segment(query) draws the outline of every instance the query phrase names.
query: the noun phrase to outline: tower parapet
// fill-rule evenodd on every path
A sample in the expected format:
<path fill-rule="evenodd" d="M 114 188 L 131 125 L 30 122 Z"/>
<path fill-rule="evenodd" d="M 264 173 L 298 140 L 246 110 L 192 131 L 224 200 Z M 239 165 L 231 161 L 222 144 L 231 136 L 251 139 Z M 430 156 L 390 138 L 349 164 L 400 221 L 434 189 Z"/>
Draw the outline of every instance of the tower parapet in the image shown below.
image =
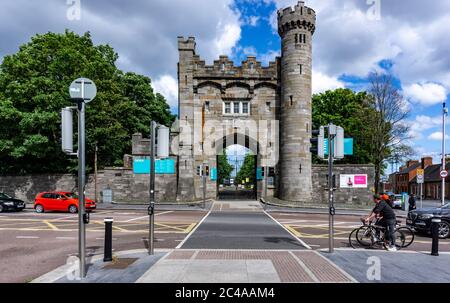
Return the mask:
<path fill-rule="evenodd" d="M 314 10 L 304 5 L 304 1 L 299 1 L 297 5 L 283 9 L 278 10 L 278 32 L 281 37 L 284 37 L 285 33 L 293 29 L 300 28 L 307 30 L 311 33 L 311 35 L 315 33 L 316 14 Z"/>
<path fill-rule="evenodd" d="M 190 50 L 194 52 L 195 53 L 196 44 L 195 37 L 188 37 L 186 40 L 183 36 L 179 36 L 178 39 L 178 50 L 181 51 L 188 51 Z"/>

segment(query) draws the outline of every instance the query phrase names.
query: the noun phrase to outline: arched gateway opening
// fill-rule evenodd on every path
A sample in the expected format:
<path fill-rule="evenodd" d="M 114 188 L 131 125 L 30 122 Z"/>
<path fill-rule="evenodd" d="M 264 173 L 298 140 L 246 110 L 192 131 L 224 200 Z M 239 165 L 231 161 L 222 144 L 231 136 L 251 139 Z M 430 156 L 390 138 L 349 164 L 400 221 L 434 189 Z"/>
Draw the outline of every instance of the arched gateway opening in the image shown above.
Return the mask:
<path fill-rule="evenodd" d="M 258 196 L 258 182 L 261 178 L 258 168 L 258 164 L 260 159 L 259 154 L 259 145 L 257 141 L 247 135 L 235 133 L 222 138 L 216 142 L 217 151 L 216 149 L 217 177 L 217 199 L 222 200 L 255 200 Z"/>

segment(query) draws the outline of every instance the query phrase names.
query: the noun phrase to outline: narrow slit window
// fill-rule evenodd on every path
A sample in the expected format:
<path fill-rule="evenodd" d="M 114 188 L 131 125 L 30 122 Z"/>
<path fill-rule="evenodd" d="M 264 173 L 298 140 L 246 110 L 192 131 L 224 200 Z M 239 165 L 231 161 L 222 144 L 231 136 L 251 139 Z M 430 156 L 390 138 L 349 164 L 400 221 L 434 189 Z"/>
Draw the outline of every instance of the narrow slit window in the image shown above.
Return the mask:
<path fill-rule="evenodd" d="M 270 111 L 271 109 L 271 103 L 270 102 L 266 102 L 266 111 Z"/>
<path fill-rule="evenodd" d="M 247 102 L 243 102 L 242 105 L 242 113 L 244 114 L 248 114 L 249 112 L 249 103 Z"/>
<path fill-rule="evenodd" d="M 224 113 L 227 114 L 231 114 L 231 104 L 230 102 L 226 102 L 224 105 Z"/>
<path fill-rule="evenodd" d="M 302 74 L 303 70 L 302 68 L 302 64 L 299 64 L 299 74 Z"/>
<path fill-rule="evenodd" d="M 291 96 L 293 95 L 289 96 L 290 100 L 290 106 L 294 105 L 293 104 L 293 96 Z"/>
<path fill-rule="evenodd" d="M 211 102 L 207 101 L 205 103 L 205 111 L 208 112 L 210 111 L 210 103 Z"/>
<path fill-rule="evenodd" d="M 295 44 L 299 43 L 298 42 L 298 34 L 295 34 Z"/>
<path fill-rule="evenodd" d="M 238 102 L 233 102 L 233 113 L 235 114 L 239 114 L 240 112 L 240 103 Z"/>

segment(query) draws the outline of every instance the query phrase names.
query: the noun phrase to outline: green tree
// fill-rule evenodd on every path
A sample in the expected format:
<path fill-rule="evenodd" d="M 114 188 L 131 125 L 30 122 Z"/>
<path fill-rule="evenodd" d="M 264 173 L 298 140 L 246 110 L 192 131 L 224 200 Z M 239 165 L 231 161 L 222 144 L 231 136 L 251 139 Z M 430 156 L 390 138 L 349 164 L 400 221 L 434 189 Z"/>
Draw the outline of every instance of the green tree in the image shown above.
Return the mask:
<path fill-rule="evenodd" d="M 314 95 L 312 99 L 312 116 L 314 129 L 318 129 L 322 125 L 326 125 L 331 122 L 344 128 L 345 135 L 354 139 L 354 152 L 353 156 L 346 156 L 340 163 L 363 164 L 372 162 L 372 156 L 369 138 L 366 131 L 362 131 L 368 128 L 365 122 L 365 116 L 370 114 L 370 110 L 367 106 L 365 102 L 367 98 L 367 93 L 363 92 L 356 93 L 349 89 L 338 89 L 331 91 L 327 91 L 323 93 Z M 320 160 L 314 155 L 314 162 L 319 164 Z"/>
<path fill-rule="evenodd" d="M 224 149 L 222 154 L 218 155 L 218 180 L 219 184 L 223 184 L 224 179 L 229 179 L 234 168 L 228 161 L 227 157 L 226 150 Z"/>
<path fill-rule="evenodd" d="M 372 72 L 369 76 L 370 86 L 368 92 L 370 97 L 366 99 L 366 105 L 373 113 L 365 119 L 367 134 L 366 134 L 369 139 L 371 149 L 372 161 L 375 167 L 375 182 L 374 186 L 376 190 L 380 190 L 380 176 L 383 174 L 386 167 L 386 161 L 389 161 L 392 157 L 401 159 L 409 156 L 413 154 L 413 149 L 406 143 L 410 138 L 409 131 L 410 127 L 405 121 L 409 115 L 409 110 L 407 106 L 406 101 L 400 90 L 395 86 L 393 76 L 389 74 L 381 74 L 377 72 Z"/>
<path fill-rule="evenodd" d="M 248 184 L 253 184 L 255 181 L 255 156 L 250 153 L 249 153 L 245 155 L 245 156 L 243 164 L 238 172 L 236 177 L 236 181 L 238 184 L 242 184 L 242 180 L 243 181 Z M 247 177 L 249 180 L 249 182 L 247 182 Z"/>
<path fill-rule="evenodd" d="M 123 154 L 131 152 L 131 135 L 137 131 L 147 135 L 151 118 L 168 125 L 175 119 L 163 96 L 153 93 L 150 78 L 132 73 L 124 73 L 116 67 L 117 53 L 108 45 L 94 45 L 88 32 L 81 36 L 66 30 L 65 34 L 49 33 L 33 36 L 30 42 L 22 45 L 16 54 L 5 56 L 0 66 L 0 120 L 2 124 L 0 131 L 0 173 L 66 172 L 75 170 L 76 159 L 67 156 L 60 151 L 60 113 L 62 108 L 72 105 L 69 100 L 68 87 L 73 80 L 79 77 L 88 77 L 96 83 L 98 92 L 96 99 L 86 106 L 86 124 L 87 162 L 92 168 L 93 154 L 97 143 L 99 151 L 99 166 L 121 165 Z"/>

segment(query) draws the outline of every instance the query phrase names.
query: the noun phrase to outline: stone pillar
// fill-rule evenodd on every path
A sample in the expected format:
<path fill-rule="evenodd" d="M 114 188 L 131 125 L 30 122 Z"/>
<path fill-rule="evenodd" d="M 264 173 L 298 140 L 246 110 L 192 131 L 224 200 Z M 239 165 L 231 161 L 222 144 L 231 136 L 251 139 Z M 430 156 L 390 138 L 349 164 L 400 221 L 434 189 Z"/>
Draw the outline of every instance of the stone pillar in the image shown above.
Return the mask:
<path fill-rule="evenodd" d="M 178 107 L 179 111 L 180 131 L 179 146 L 177 200 L 182 202 L 187 201 L 192 201 L 195 199 L 194 180 L 195 165 L 193 155 L 193 141 L 194 119 L 194 95 L 193 86 L 194 60 L 196 43 L 194 38 L 190 36 L 187 40 L 183 37 L 178 37 L 179 62 L 178 67 L 179 99 Z"/>
<path fill-rule="evenodd" d="M 284 200 L 308 202 L 311 198 L 312 183 L 311 178 L 311 162 L 310 145 L 312 118 L 311 100 L 312 86 L 311 82 L 312 70 L 312 38 L 315 28 L 315 12 L 304 5 L 301 0 L 294 8 L 289 7 L 278 11 L 278 31 L 282 41 L 281 66 L 281 97 L 280 120 L 280 155 L 279 172 L 280 176 L 279 185 L 279 197 Z"/>

